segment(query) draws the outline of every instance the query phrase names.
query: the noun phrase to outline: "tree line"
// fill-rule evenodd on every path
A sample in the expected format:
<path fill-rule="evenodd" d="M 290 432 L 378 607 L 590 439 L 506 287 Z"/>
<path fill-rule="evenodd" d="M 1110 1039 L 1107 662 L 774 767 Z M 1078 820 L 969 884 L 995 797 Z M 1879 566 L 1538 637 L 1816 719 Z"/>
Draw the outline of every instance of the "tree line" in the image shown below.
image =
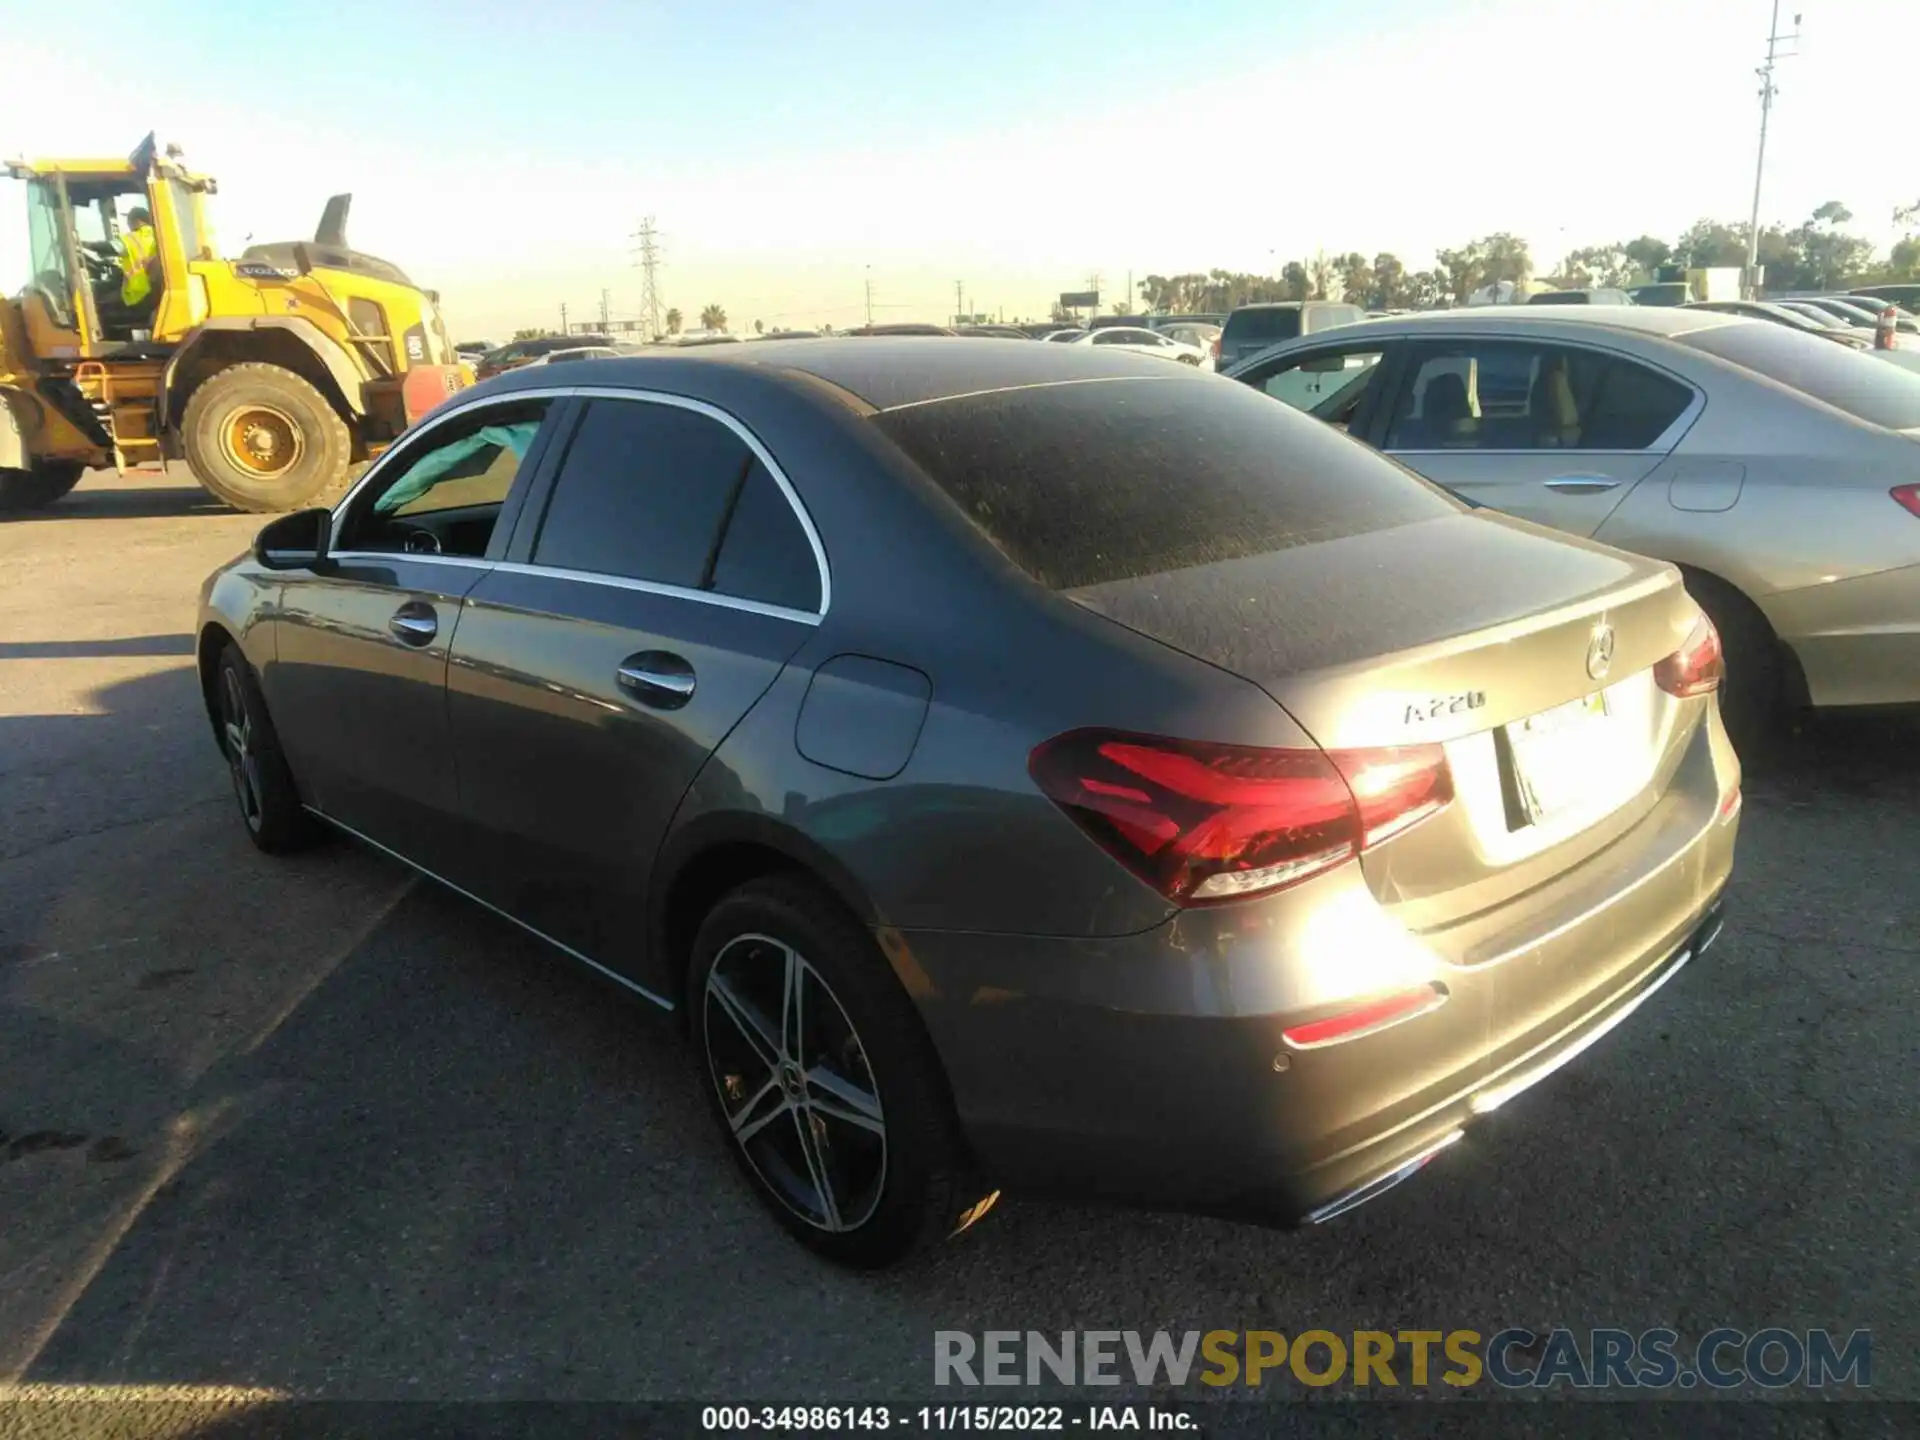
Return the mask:
<path fill-rule="evenodd" d="M 1369 258 L 1358 251 L 1288 261 L 1276 276 L 1216 270 L 1170 276 L 1150 275 L 1138 284 L 1138 302 L 1151 311 L 1222 313 L 1247 303 L 1316 299 L 1342 300 L 1373 310 L 1413 309 L 1463 303 L 1476 291 L 1494 282 L 1539 280 L 1560 288 L 1616 287 L 1649 282 L 1663 265 L 1691 268 L 1745 266 L 1749 226 L 1703 218 L 1671 241 L 1650 235 L 1572 250 L 1548 273 L 1537 273 L 1526 240 L 1502 231 L 1437 251 L 1431 268 L 1411 269 L 1390 251 Z M 1832 289 L 1877 281 L 1920 281 L 1920 233 L 1910 232 L 1892 248 L 1886 260 L 1877 262 L 1872 243 L 1841 228 L 1854 217 L 1842 203 L 1832 200 L 1796 227 L 1763 226 L 1757 250 L 1767 292 Z M 1896 213 L 1896 223 L 1920 227 L 1919 203 Z M 1115 304 L 1122 311 L 1133 301 Z"/>

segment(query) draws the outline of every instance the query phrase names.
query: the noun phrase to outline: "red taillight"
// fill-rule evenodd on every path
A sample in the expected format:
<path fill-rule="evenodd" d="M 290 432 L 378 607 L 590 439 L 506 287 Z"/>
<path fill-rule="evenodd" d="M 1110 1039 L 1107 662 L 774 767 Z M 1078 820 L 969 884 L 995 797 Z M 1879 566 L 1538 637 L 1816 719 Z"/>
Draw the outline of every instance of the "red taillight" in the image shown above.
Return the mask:
<path fill-rule="evenodd" d="M 1221 343 L 1221 337 L 1216 335 L 1210 342 L 1210 348 L 1212 357 L 1217 361 L 1220 355 Z"/>
<path fill-rule="evenodd" d="M 1920 484 L 1910 484 L 1894 487 L 1890 492 L 1892 498 L 1905 509 L 1916 516 L 1920 516 Z"/>
<path fill-rule="evenodd" d="M 1286 1029 L 1282 1033 L 1287 1044 L 1296 1049 L 1310 1049 L 1357 1038 L 1435 1009 L 1447 999 L 1448 991 L 1438 984 L 1429 984 L 1365 1002 L 1337 1014 Z"/>
<path fill-rule="evenodd" d="M 1440 745 L 1345 751 L 1256 748 L 1087 729 L 1069 732 L 1037 747 L 1030 757 L 1029 770 L 1038 787 L 1110 854 L 1168 898 L 1185 907 L 1238 899 L 1283 888 L 1345 863 L 1364 850 L 1436 813 L 1453 799 L 1451 777 Z"/>
<path fill-rule="evenodd" d="M 1709 619 L 1703 614 L 1680 649 L 1656 663 L 1653 671 L 1659 688 L 1676 697 L 1686 698 L 1710 692 L 1720 685 L 1724 677 L 1724 659 L 1719 634 Z"/>

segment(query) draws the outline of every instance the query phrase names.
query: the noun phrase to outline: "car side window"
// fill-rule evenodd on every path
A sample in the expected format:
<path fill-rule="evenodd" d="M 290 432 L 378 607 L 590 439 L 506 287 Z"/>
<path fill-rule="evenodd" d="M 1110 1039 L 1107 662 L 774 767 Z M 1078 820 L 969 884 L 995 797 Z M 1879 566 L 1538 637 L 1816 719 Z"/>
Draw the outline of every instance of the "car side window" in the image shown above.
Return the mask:
<path fill-rule="evenodd" d="M 1097 345 L 1124 343 L 1125 339 L 1124 335 L 1114 329 L 1106 329 L 1095 333 L 1090 343 Z"/>
<path fill-rule="evenodd" d="M 407 552 L 482 558 L 487 552 L 500 512 L 552 402 L 540 399 L 483 407 L 439 426 L 400 456 L 355 498 L 332 545 L 336 551 Z"/>
<path fill-rule="evenodd" d="M 1642 450 L 1656 442 L 1685 411 L 1693 396 L 1689 388 L 1637 362 L 1592 350 L 1503 342 L 1465 342 L 1429 347 L 1418 355 L 1410 381 L 1398 398 L 1384 444 L 1388 450 L 1476 449 L 1489 451 L 1584 450 Z"/>
<path fill-rule="evenodd" d="M 535 565 L 621 577 L 690 589 L 702 587 L 728 510 L 757 460 L 739 434 L 708 414 L 655 401 L 596 399 L 590 402 L 565 451 L 530 558 Z"/>
<path fill-rule="evenodd" d="M 710 579 L 711 589 L 720 594 L 808 613 L 818 613 L 822 600 L 820 574 L 812 546 L 792 505 L 767 467 L 755 457 L 729 516 Z"/>
<path fill-rule="evenodd" d="M 1378 348 L 1315 353 L 1270 371 L 1254 382 L 1272 398 L 1340 427 L 1348 424 L 1366 391 L 1374 383 L 1384 351 Z"/>
<path fill-rule="evenodd" d="M 1642 450 L 1654 445 L 1691 405 L 1693 392 L 1680 382 L 1624 358 L 1612 357 L 1603 361 L 1585 406 L 1578 443 L 1581 449 Z"/>

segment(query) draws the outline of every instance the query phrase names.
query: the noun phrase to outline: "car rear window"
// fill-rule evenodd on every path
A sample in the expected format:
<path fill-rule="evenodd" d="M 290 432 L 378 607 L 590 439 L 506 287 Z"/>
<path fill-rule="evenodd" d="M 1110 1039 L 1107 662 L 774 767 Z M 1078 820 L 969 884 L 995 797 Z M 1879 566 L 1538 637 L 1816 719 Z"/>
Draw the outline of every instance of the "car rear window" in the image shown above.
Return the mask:
<path fill-rule="evenodd" d="M 1301 311 L 1296 308 L 1279 309 L 1250 309 L 1238 311 L 1230 315 L 1226 327 L 1227 337 L 1235 343 L 1246 341 L 1269 343 L 1295 338 L 1301 333 Z"/>
<path fill-rule="evenodd" d="M 1784 327 L 1756 322 L 1715 326 L 1674 337 L 1687 345 L 1797 389 L 1860 420 L 1894 429 L 1920 428 L 1920 376 L 1866 353 L 1845 348 L 1816 336 Z"/>
<path fill-rule="evenodd" d="M 1458 512 L 1458 504 L 1354 440 L 1247 387 L 1184 376 L 1164 380 L 1148 378 L 1029 386 L 883 411 L 875 421 L 1016 565 L 1053 590 L 1095 585 L 1384 529 Z"/>

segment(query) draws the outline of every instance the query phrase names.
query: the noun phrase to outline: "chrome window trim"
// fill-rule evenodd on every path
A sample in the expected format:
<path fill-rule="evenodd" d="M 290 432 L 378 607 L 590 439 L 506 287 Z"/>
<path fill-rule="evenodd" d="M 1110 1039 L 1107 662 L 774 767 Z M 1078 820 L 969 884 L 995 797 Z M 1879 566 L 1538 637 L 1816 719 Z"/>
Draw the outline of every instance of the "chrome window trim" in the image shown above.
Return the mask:
<path fill-rule="evenodd" d="M 744 424 L 729 413 L 707 402 L 659 391 L 603 386 L 572 386 L 568 393 L 577 398 L 664 404 L 702 414 L 723 424 L 742 440 L 770 474 L 785 497 L 804 534 L 815 559 L 820 591 L 818 606 L 814 612 L 796 612 L 773 606 L 760 607 L 781 614 L 809 613 L 816 621 L 825 617 L 831 605 L 831 576 L 823 545 L 809 513 L 785 473 L 758 438 Z M 656 586 L 661 592 L 715 598 L 715 592 L 685 590 L 678 587 Z M 752 601 L 733 601 L 743 608 L 760 604 Z M 636 588 L 653 583 L 634 581 Z M 625 578 L 594 576 L 600 580 Z"/>
<path fill-rule="evenodd" d="M 822 615 L 723 594 L 620 576 L 521 563 L 503 561 L 490 563 L 489 568 L 493 572 L 543 578 L 687 600 L 812 626 L 822 623 Z"/>
<path fill-rule="evenodd" d="M 479 557 L 452 556 L 401 551 L 376 551 L 346 550 L 329 552 L 326 558 L 330 561 L 379 562 L 383 563 L 404 562 L 488 571 L 494 568 L 494 563 Z"/>
<path fill-rule="evenodd" d="M 743 423 L 724 410 L 698 399 L 648 389 L 575 385 L 519 389 L 466 402 L 456 400 L 449 408 L 423 421 L 371 465 L 331 512 L 335 529 L 363 491 L 390 467 L 390 457 L 414 453 L 419 438 L 485 407 L 508 406 L 528 400 L 575 398 L 664 404 L 706 415 L 733 431 L 764 466 L 789 504 L 815 559 L 821 597 L 816 611 L 800 611 L 705 591 L 531 564 L 476 562 L 454 557 L 401 554 L 398 558 L 443 563 L 480 564 L 513 572 L 550 575 L 574 580 L 698 600 L 779 618 L 801 618 L 816 625 L 827 616 L 831 602 L 831 572 L 818 530 L 789 478 L 757 437 Z M 397 558 L 390 552 L 336 551 L 336 558 Z"/>

